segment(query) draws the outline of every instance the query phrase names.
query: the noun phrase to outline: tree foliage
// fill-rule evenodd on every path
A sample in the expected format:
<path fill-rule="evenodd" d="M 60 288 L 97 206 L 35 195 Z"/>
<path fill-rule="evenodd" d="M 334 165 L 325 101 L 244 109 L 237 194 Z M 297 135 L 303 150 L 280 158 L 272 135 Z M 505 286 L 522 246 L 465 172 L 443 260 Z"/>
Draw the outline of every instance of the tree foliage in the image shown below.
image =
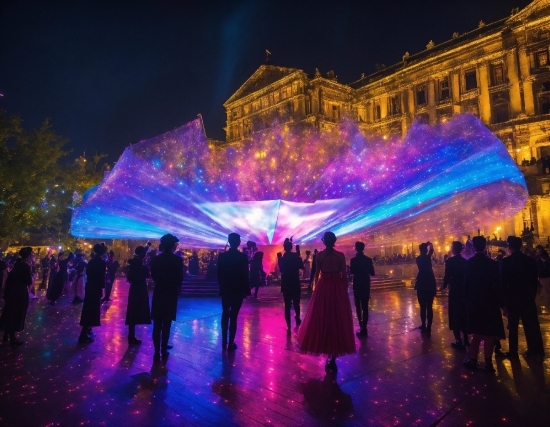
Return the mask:
<path fill-rule="evenodd" d="M 22 120 L 16 116 L 8 117 L 4 111 L 0 111 L 0 242 L 21 241 L 31 234 L 42 234 L 57 235 L 59 240 L 68 234 L 72 207 L 86 189 L 99 183 L 102 177 L 102 171 L 97 169 L 98 163 L 105 155 L 97 155 L 90 166 L 84 157 L 78 158 L 76 162 L 70 162 L 67 156 L 71 153 L 66 149 L 67 139 L 56 134 L 47 119 L 38 129 L 27 131 L 22 127 Z"/>

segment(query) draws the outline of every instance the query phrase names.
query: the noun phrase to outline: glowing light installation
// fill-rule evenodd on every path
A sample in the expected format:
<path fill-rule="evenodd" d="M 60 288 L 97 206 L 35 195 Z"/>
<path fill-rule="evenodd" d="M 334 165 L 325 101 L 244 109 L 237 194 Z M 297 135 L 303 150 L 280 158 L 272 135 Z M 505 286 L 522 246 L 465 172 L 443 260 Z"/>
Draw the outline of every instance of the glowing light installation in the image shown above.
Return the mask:
<path fill-rule="evenodd" d="M 524 206 L 528 196 L 523 176 L 500 141 L 472 115 L 461 115 L 435 127 L 415 123 L 404 138 L 394 137 L 387 139 L 365 137 L 353 121 L 344 121 L 332 130 L 318 131 L 311 128 L 274 125 L 245 144 L 221 148 L 208 145 L 200 119 L 152 139 L 128 146 L 112 171 L 73 213 L 72 235 L 91 238 L 157 238 L 168 231 L 177 235 L 185 246 L 218 247 L 225 245 L 227 233 L 234 231 L 262 245 L 281 244 L 285 237 L 294 236 L 295 242 L 306 243 L 316 239 L 329 228 L 342 238 L 357 239 L 376 233 L 376 242 L 416 242 L 436 236 L 457 236 L 510 217 Z"/>

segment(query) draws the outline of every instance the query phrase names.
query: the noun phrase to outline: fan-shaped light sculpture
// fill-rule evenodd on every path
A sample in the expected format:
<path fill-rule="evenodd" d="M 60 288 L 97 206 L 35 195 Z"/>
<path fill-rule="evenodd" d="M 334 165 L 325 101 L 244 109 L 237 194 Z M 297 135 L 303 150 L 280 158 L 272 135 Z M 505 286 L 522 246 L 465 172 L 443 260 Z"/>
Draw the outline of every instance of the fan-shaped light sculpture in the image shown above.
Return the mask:
<path fill-rule="evenodd" d="M 312 242 L 329 229 L 342 239 L 356 239 L 377 233 L 377 242 L 416 242 L 436 236 L 454 236 L 464 234 L 512 216 L 525 205 L 528 195 L 523 176 L 501 142 L 472 115 L 460 115 L 447 122 L 433 127 L 415 122 L 405 137 L 368 138 L 349 119 L 330 130 L 318 131 L 309 127 L 290 127 L 277 124 L 243 144 L 221 148 L 208 144 L 200 118 L 173 131 L 127 147 L 112 171 L 73 213 L 72 235 L 91 238 L 156 238 L 168 232 L 177 235 L 185 247 L 219 248 L 224 246 L 228 232 L 237 232 L 246 240 L 252 240 L 261 245 L 279 245 L 290 235 L 299 243 Z"/>

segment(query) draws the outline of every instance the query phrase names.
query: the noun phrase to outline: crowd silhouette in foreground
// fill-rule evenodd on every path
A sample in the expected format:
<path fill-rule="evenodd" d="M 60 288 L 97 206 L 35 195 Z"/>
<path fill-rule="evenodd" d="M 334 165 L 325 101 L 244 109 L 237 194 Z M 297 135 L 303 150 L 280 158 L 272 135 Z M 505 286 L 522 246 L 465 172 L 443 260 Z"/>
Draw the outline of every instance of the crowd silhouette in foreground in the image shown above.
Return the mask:
<path fill-rule="evenodd" d="M 534 257 L 523 254 L 521 237 L 508 236 L 508 256 L 501 250 L 495 260 L 488 256 L 486 238 L 477 236 L 467 242 L 473 255 L 467 260 L 463 255 L 465 245 L 458 241 L 452 243 L 452 255 L 446 259 L 442 289 L 448 289 L 448 321 L 455 338 L 452 347 L 468 352 L 463 365 L 473 370 L 479 369 L 478 358 L 480 343 L 484 342 L 484 371 L 493 372 L 492 357 L 518 358 L 518 325 L 522 322 L 528 347 L 525 355 L 541 362 L 545 355 L 535 299 L 541 293 L 545 307 L 550 309 L 550 258 L 544 247 L 538 247 Z M 283 252 L 277 254 L 287 334 L 292 335 L 291 313 L 293 308 L 299 348 L 302 353 L 327 356 L 326 371 L 337 372 L 336 358 L 356 352 L 352 313 L 348 290 L 348 276 L 352 277 L 354 303 L 359 329 L 355 334 L 359 339 L 367 339 L 371 278 L 375 273 L 373 260 L 364 254 L 365 243 L 355 242 L 355 255 L 350 261 L 348 270 L 344 253 L 336 250 L 337 236 L 328 230 L 321 239 L 326 249 L 313 253 L 306 251 L 306 260 L 302 259 L 299 246 L 286 239 L 283 245 Z M 182 257 L 177 255 L 178 238 L 168 233 L 160 238 L 159 252 L 146 263 L 151 244 L 136 247 L 134 258 L 128 261 L 127 280 L 130 284 L 125 322 L 128 327 L 128 344 L 132 346 L 142 344 L 136 336 L 136 325 L 153 324 L 154 362 L 169 358 L 171 323 L 176 320 L 178 300 L 185 270 Z M 101 304 L 108 302 L 119 265 L 104 244 L 95 244 L 91 261 L 87 262 L 82 254 L 59 254 L 56 260 L 50 252 L 42 261 L 42 280 L 38 289 L 45 289 L 50 305 L 72 288 L 75 304 L 82 304 L 78 342 L 84 344 L 94 342 L 93 328 L 100 326 Z M 237 348 L 236 338 L 239 312 L 246 296 L 258 296 L 258 290 L 267 280 L 262 266 L 263 254 L 251 241 L 241 252 L 241 236 L 232 232 L 228 237 L 229 248 L 209 260 L 207 275 L 216 277 L 219 285 L 222 308 L 221 323 L 222 351 L 234 352 Z M 24 329 L 29 299 L 34 297 L 35 254 L 30 246 L 19 250 L 19 258 L 10 266 L 3 261 L 3 268 L 10 272 L 5 276 L 4 305 L 0 319 L 0 330 L 4 331 L 3 339 L 15 347 L 25 344 L 15 335 Z M 420 254 L 416 259 L 418 270 L 415 285 L 420 311 L 420 332 L 428 337 L 432 334 L 433 302 L 438 290 L 432 260 L 434 249 L 430 241 L 419 245 Z M 300 308 L 301 277 L 311 277 L 309 288 L 313 290 L 307 311 L 302 319 Z M 501 351 L 501 340 L 506 338 L 503 317 L 507 319 L 509 350 L 506 354 Z M 198 274 L 199 258 L 194 251 L 189 263 L 189 271 Z M 150 277 L 155 284 L 150 306 L 147 283 Z"/>

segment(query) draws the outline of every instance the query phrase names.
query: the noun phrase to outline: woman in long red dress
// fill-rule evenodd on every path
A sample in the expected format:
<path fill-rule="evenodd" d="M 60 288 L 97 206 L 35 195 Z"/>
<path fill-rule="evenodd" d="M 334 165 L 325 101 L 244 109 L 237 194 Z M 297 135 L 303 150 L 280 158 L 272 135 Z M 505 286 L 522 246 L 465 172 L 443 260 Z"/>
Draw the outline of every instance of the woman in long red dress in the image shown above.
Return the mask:
<path fill-rule="evenodd" d="M 347 291 L 348 287 L 345 256 L 342 252 L 336 251 L 334 247 L 337 239 L 334 233 L 327 231 L 322 239 L 326 249 L 318 253 L 316 258 L 315 287 L 308 310 L 299 330 L 297 338 L 300 345 L 301 352 L 317 355 L 323 354 L 327 355 L 326 369 L 337 372 L 336 357 L 348 354 L 353 354 L 356 350 L 351 307 Z"/>

